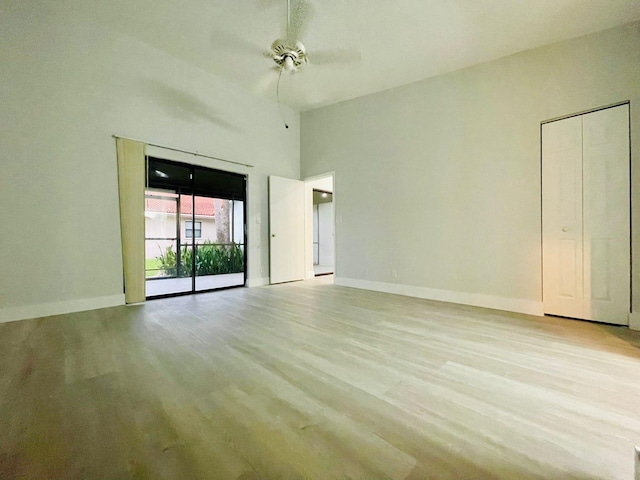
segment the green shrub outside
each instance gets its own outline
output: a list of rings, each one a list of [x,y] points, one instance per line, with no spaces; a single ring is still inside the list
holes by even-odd
[[[196,276],[236,273],[240,273],[244,272],[244,254],[242,248],[238,244],[225,245],[215,244],[208,240],[201,244],[196,245]],[[160,255],[156,257],[166,276],[173,277],[188,277],[192,276],[193,270],[193,248],[190,246],[182,246],[180,253],[180,265],[179,272],[177,272],[177,255],[170,244]]]

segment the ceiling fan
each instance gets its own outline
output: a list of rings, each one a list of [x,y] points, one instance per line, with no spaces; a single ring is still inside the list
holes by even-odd
[[[286,30],[283,37],[277,38],[266,52],[252,43],[243,38],[236,35],[219,32],[214,33],[213,40],[217,46],[224,45],[226,51],[235,51],[239,53],[255,55],[259,52],[271,62],[271,68],[254,85],[254,91],[264,94],[274,89],[277,101],[280,105],[280,83],[281,77],[296,74],[311,67],[326,67],[332,64],[352,65],[360,62],[361,58],[360,52],[352,49],[314,50],[310,53],[302,42],[302,40],[314,14],[313,6],[306,0],[287,0]],[[283,0],[259,0],[264,5],[271,6]]]
[[[291,12],[291,0],[287,0],[287,13],[286,34],[284,38],[278,38],[273,42],[269,51],[264,53],[264,56],[271,59],[275,64],[272,68],[278,72],[278,77],[276,89],[276,101],[280,106],[280,81],[283,72],[292,74],[301,70],[308,62],[306,50],[301,41],[297,39],[301,34],[303,28],[309,20],[309,4],[304,0],[297,0],[296,7],[292,23]],[[280,110],[285,128],[289,129],[284,113]]]
[[[309,20],[309,16],[311,11],[308,3],[304,0],[297,0],[295,4],[295,11],[292,19],[291,10],[291,0],[287,0],[287,15],[286,34],[284,38],[278,38],[273,42],[269,51],[264,54],[266,58],[270,58],[276,64],[272,67],[279,72],[296,73],[308,63],[308,59],[305,47],[299,39],[305,26]]]
[[[360,51],[350,49],[340,49],[313,51],[310,56],[302,42],[302,38],[313,15],[312,5],[306,0],[287,0],[287,20],[285,37],[277,39],[273,42],[269,51],[264,54],[276,64],[272,67],[277,71],[283,71],[289,73],[294,73],[300,71],[309,63],[314,65],[334,63],[358,63],[361,59]]]
[[[293,0],[294,4],[292,9],[292,0],[287,0],[287,14],[286,33],[284,37],[274,40],[268,52],[263,53],[265,57],[273,61],[272,69],[278,73],[276,96],[278,104],[280,104],[279,94],[281,77],[283,73],[294,74],[301,71],[310,63],[316,64],[337,63],[352,63],[360,61],[360,52],[353,50],[344,49],[328,51],[320,51],[312,53],[311,57],[314,62],[309,62],[309,56],[301,39],[313,13],[311,5],[305,0]],[[286,121],[284,126],[288,128]]]

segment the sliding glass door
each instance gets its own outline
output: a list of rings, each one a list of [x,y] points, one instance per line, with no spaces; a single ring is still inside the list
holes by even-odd
[[[181,237],[179,222],[180,203],[182,199],[176,190],[147,188],[145,202],[145,241],[146,285],[147,297],[190,292],[192,288],[191,281],[184,277],[185,242]]]
[[[201,291],[241,284],[244,285],[244,201],[215,198],[195,197],[196,205],[200,202],[212,201],[215,214],[215,234],[207,235],[203,217],[196,216],[194,223],[194,249],[196,260],[195,291]],[[215,238],[215,242],[211,242],[211,238]]]
[[[245,233],[246,177],[242,175],[148,157],[147,166],[147,186],[145,206],[146,266],[146,282],[147,298],[214,290],[244,285],[246,280],[246,237]]]

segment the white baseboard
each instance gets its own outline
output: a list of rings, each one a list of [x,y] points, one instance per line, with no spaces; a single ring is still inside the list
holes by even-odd
[[[634,313],[629,313],[629,328],[633,330],[640,330],[640,312],[632,312]]]
[[[123,305],[125,304],[125,297],[123,293],[116,295],[83,299],[53,302],[42,304],[5,308],[0,310],[0,323],[43,317],[97,309]]]
[[[413,286],[340,277],[336,277],[333,282],[337,285],[402,295],[426,299],[481,307],[540,316],[544,315],[542,302],[486,295],[425,288]]]
[[[250,287],[257,287],[262,286],[269,285],[269,278],[267,277],[264,277],[260,278],[251,278],[247,279],[247,286]]]

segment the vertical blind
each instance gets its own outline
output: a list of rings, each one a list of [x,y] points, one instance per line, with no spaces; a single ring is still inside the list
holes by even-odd
[[[125,300],[126,304],[143,302],[146,296],[145,289],[145,221],[144,217],[145,187],[145,144],[128,139],[116,138],[118,177],[123,268]]]

